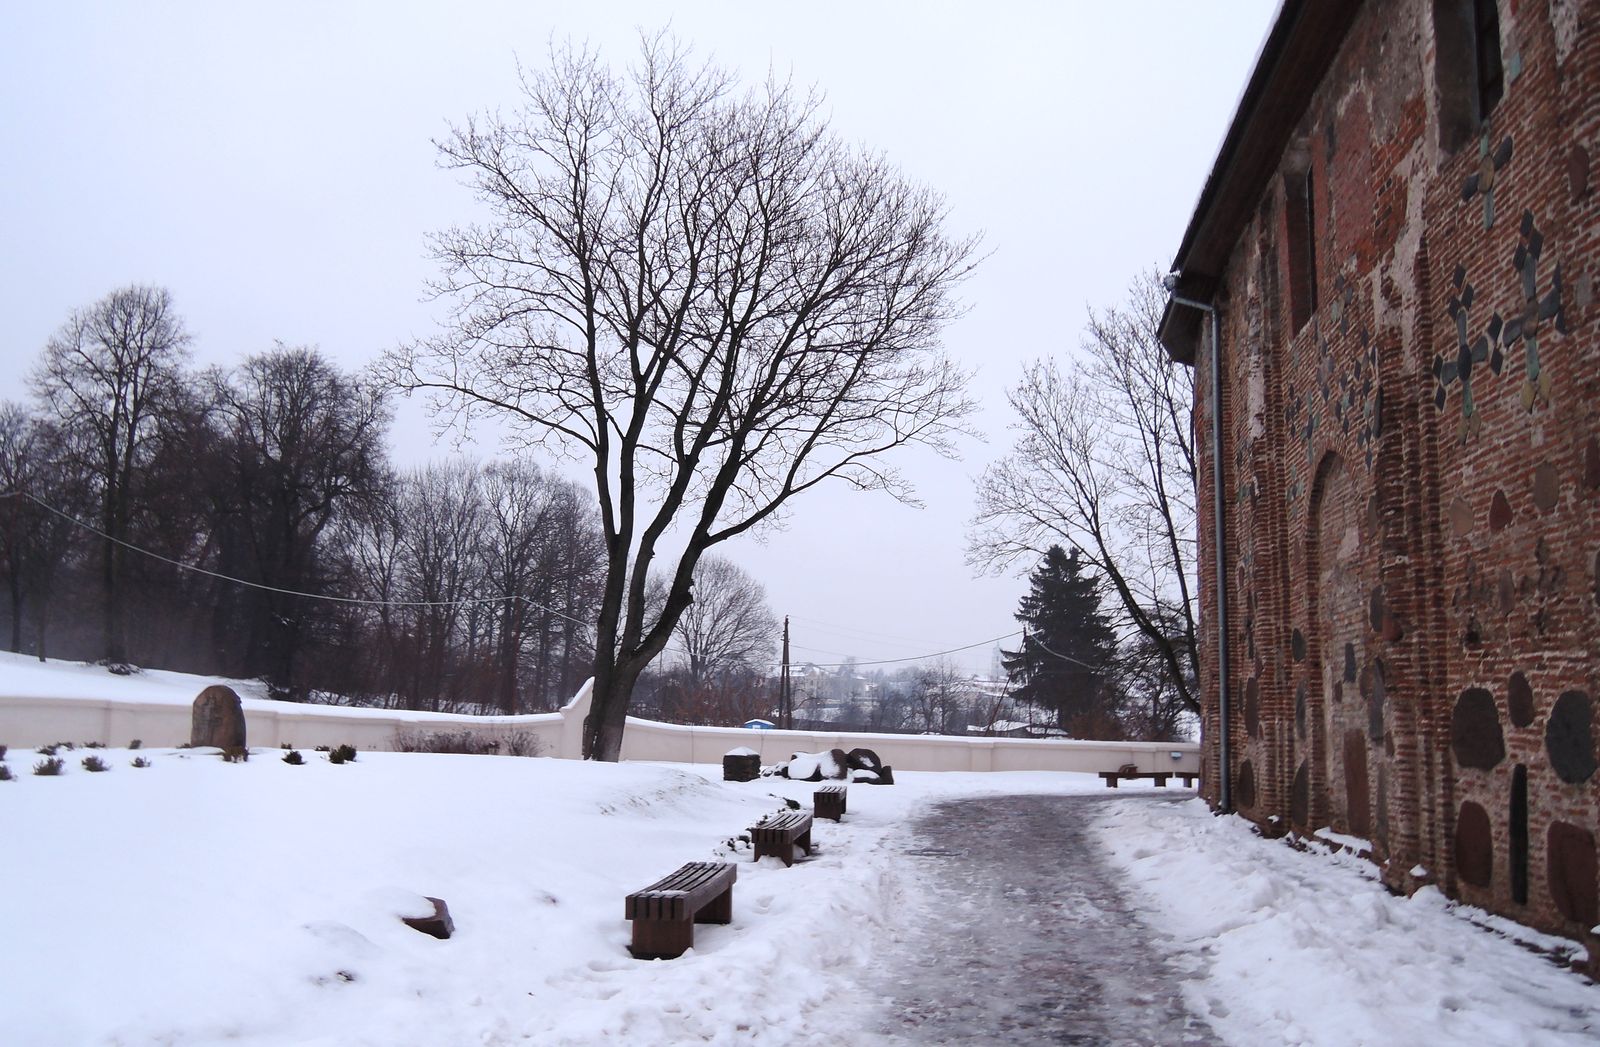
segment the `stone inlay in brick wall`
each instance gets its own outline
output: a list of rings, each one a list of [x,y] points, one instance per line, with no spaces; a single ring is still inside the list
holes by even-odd
[[[1579,690],[1570,690],[1563,693],[1552,708],[1546,727],[1545,743],[1552,767],[1563,781],[1574,784],[1586,783],[1597,769],[1595,742],[1593,731],[1593,705],[1588,695]]]
[[[1491,500],[1489,515],[1489,527],[1492,532],[1498,532],[1505,529],[1512,521],[1514,516],[1511,504],[1504,491],[1496,488]]]
[[[1256,806],[1256,789],[1254,767],[1251,760],[1245,759],[1240,764],[1237,773],[1236,790],[1236,802],[1239,807],[1252,808]]]
[[[1506,751],[1502,729],[1492,695],[1485,688],[1471,687],[1461,692],[1453,712],[1451,726],[1451,744],[1457,765],[1464,768],[1492,769],[1504,759]]]
[[[1309,819],[1309,772],[1307,763],[1302,760],[1297,769],[1290,789],[1290,817],[1293,824],[1302,828],[1307,828]]]
[[[1595,837],[1590,830],[1560,820],[1551,824],[1547,834],[1547,879],[1552,900],[1563,915],[1586,926],[1593,926],[1600,918],[1600,907],[1597,903],[1597,866]]]
[[[1367,742],[1360,729],[1345,732],[1343,743],[1346,813],[1350,832],[1358,836],[1368,836],[1371,830],[1370,815],[1370,788],[1367,762]]]
[[[1508,697],[1507,701],[1509,717],[1515,727],[1527,727],[1534,721],[1536,713],[1532,688],[1525,674],[1520,671],[1514,671],[1508,679]]]
[[[1492,831],[1487,811],[1478,802],[1466,801],[1461,804],[1456,823],[1455,857],[1458,876],[1466,883],[1486,889],[1492,881],[1493,849]]]
[[[1371,675],[1372,681],[1370,690],[1366,697],[1367,703],[1368,723],[1367,727],[1369,736],[1373,741],[1381,740],[1384,734],[1384,714],[1387,701],[1387,688],[1386,669],[1382,659],[1375,659],[1371,667]]]
[[[1541,512],[1549,512],[1558,504],[1560,489],[1559,475],[1554,465],[1547,461],[1537,466],[1534,473],[1532,496],[1536,508]]]

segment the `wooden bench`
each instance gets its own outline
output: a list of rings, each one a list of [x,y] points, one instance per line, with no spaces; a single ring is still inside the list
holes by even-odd
[[[812,814],[808,812],[788,811],[769,817],[750,829],[754,852],[754,860],[758,861],[767,856],[778,856],[788,868],[794,863],[794,847],[799,845],[809,856],[812,848],[811,842]]]
[[[1117,788],[1120,780],[1131,780],[1143,778],[1153,779],[1156,786],[1165,787],[1169,778],[1179,778],[1186,788],[1192,788],[1198,776],[1197,772],[1175,771],[1149,772],[1127,771],[1114,771],[1098,772],[1108,788]]]
[[[637,959],[669,959],[679,957],[694,944],[694,923],[728,924],[732,919],[732,888],[736,878],[736,866],[726,862],[689,862],[667,877],[626,897],[626,918],[633,922],[630,952]]]
[[[814,812],[816,817],[840,821],[847,808],[847,785],[840,783],[835,783],[822,786],[814,792]]]

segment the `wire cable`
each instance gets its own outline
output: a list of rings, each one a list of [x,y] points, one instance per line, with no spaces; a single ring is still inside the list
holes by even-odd
[[[118,538],[55,507],[26,491],[13,490],[0,493],[0,498],[22,497],[28,499],[47,511],[76,526],[129,550],[186,571],[259,590],[296,597],[350,605],[404,607],[443,607],[481,605],[516,600],[585,628],[593,628],[592,624],[518,594],[507,594],[447,601],[409,600],[386,600],[315,593],[285,588],[252,581],[177,560]],[[993,638],[962,646],[920,655],[895,658],[831,663],[805,663],[816,668],[834,668],[897,664],[929,660],[994,644],[1020,634],[1026,636],[1026,630],[1015,630]],[[1035,643],[1052,656],[1094,669],[1085,663],[1050,650],[1036,639]]]
[[[28,499],[47,511],[76,526],[129,550],[183,570],[263,591],[302,598],[352,605],[403,607],[448,607],[490,604],[516,600],[586,628],[593,625],[518,594],[505,594],[456,600],[386,600],[315,593],[285,588],[252,581],[177,560],[118,538],[49,504],[26,491],[13,490],[0,493],[0,498],[22,497]]]

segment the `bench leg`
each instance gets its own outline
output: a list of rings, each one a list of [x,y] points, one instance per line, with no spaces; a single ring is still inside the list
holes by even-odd
[[[1157,787],[1165,787],[1170,776],[1166,774],[1154,774],[1153,777]]]
[[[630,952],[635,959],[668,959],[677,958],[694,945],[694,921],[688,920],[634,919]]]
[[[797,838],[796,844],[803,849],[807,857],[812,853],[811,830],[807,829],[801,836]]]
[[[723,893],[703,906],[695,916],[694,923],[728,924],[732,922],[732,886],[730,885]]]
[[[1111,777],[1103,779],[1107,788],[1115,789],[1119,787],[1119,779],[1115,777]]]
[[[778,857],[787,867],[791,867],[795,859],[794,846],[786,841],[780,841],[774,845],[769,845],[762,841],[754,843],[753,860],[758,862],[765,857]]]

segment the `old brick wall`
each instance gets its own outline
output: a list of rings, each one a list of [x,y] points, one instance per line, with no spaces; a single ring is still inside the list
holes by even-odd
[[[1450,150],[1442,141],[1433,0],[1373,0],[1365,5],[1234,249],[1223,280],[1224,472],[1230,594],[1235,805],[1271,831],[1333,829],[1369,840],[1387,881],[1405,890],[1425,883],[1528,923],[1576,936],[1598,922],[1595,832],[1600,819],[1594,704],[1600,693],[1600,306],[1600,195],[1590,161],[1600,159],[1600,1],[1500,0],[1505,95],[1468,142]],[[1201,527],[1206,767],[1217,767],[1216,592],[1209,526]],[[1310,170],[1318,306],[1305,324],[1294,324],[1295,191]],[[1210,449],[1207,349],[1198,355],[1196,426]],[[1209,525],[1212,468],[1208,454],[1201,466],[1201,519]]]

